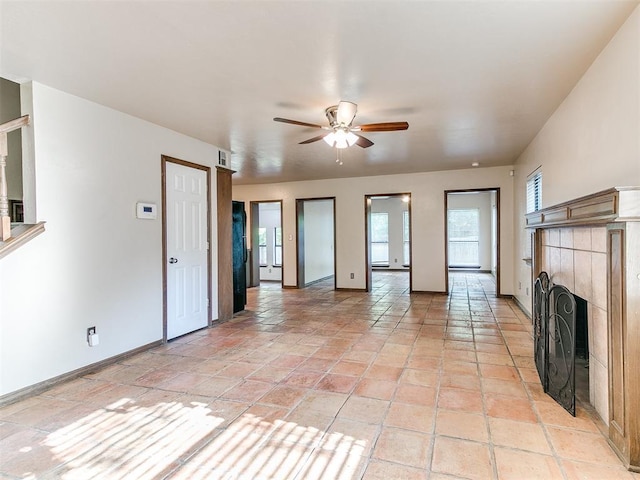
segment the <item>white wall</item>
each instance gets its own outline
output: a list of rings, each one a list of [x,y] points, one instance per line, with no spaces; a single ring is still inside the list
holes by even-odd
[[[274,267],[274,255],[275,227],[281,227],[280,203],[259,203],[259,226],[266,228],[267,240],[267,267],[260,267],[260,280],[282,281],[282,270],[280,266]]]
[[[33,131],[36,172],[35,180],[37,220],[46,222],[46,232],[0,261],[0,394],[5,394],[162,339],[162,220],[136,220],[135,205],[138,200],[161,204],[161,154],[213,167],[218,153],[215,147],[34,82],[33,87]],[[214,180],[211,187],[213,239],[212,252],[216,251],[216,185]],[[217,313],[217,256],[213,254],[212,285],[213,289],[212,310]],[[101,345],[91,348],[86,343],[86,329],[96,325]]]
[[[334,213],[332,200],[312,200],[304,202],[304,283],[307,284],[334,275]]]
[[[526,177],[540,165],[542,169],[542,206],[546,207],[616,186],[640,186],[640,8],[638,6],[527,148],[516,162],[515,176],[516,276],[516,295],[521,304],[530,309],[531,297],[531,269],[520,259],[530,257],[529,233],[524,229]]]
[[[372,213],[378,213],[379,212],[388,214],[389,240],[389,269],[406,269],[403,265],[403,250],[404,246],[403,227],[403,212],[408,210],[408,203],[403,202],[401,197],[392,197],[385,199],[372,199],[371,206]]]
[[[479,209],[479,254],[480,270],[487,271],[491,271],[492,255],[492,225],[491,218],[492,214],[491,209],[492,208],[491,199],[492,192],[463,193],[455,193],[449,194],[448,203],[449,210],[458,209]]]
[[[412,202],[413,290],[445,292],[444,229],[444,190],[460,189],[501,188],[501,293],[511,295],[513,282],[513,231],[511,227],[513,216],[513,178],[509,174],[512,166],[483,168],[436,172],[337,179],[257,185],[233,185],[233,199],[248,201],[283,200],[284,272],[284,286],[296,286],[295,239],[295,198],[336,197],[336,267],[337,273],[336,284],[337,288],[366,288],[366,280],[364,196],[368,194],[410,193]],[[350,279],[350,272],[354,272],[354,279]]]

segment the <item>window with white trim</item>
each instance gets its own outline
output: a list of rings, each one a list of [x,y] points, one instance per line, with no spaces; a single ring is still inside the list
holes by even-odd
[[[274,232],[274,261],[273,266],[282,266],[282,227],[275,227]]]
[[[388,213],[377,212],[375,213],[371,213],[371,260],[373,265],[389,265],[389,245],[388,222]]]
[[[410,266],[410,234],[409,215],[409,211],[403,211],[403,266]]]
[[[480,211],[477,209],[450,209],[448,212],[448,245],[449,249],[448,254],[449,267],[479,267],[479,221]]]
[[[542,206],[542,173],[540,169],[538,169],[528,177],[526,185],[526,214],[540,210]]]
[[[258,228],[259,242],[259,258],[260,266],[267,266],[268,259],[267,258],[267,229],[263,227]]]

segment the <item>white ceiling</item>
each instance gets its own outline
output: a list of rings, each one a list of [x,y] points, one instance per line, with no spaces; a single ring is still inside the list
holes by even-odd
[[[236,184],[401,173],[468,168],[473,161],[485,166],[512,164],[639,2],[610,0],[398,1],[54,1],[0,1],[1,42],[0,75],[13,80],[32,79],[230,150]],[[344,166],[335,164],[336,151],[323,142],[297,145],[321,131],[271,121],[274,116],[326,124],[324,109],[345,99],[359,104],[355,124],[395,121],[409,121],[409,131],[367,133],[375,145],[365,150],[355,146],[343,151]]]

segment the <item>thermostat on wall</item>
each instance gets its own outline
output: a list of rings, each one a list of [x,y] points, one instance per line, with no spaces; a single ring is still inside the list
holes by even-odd
[[[140,219],[157,219],[157,205],[152,203],[146,203],[138,202],[136,205],[136,217]]]

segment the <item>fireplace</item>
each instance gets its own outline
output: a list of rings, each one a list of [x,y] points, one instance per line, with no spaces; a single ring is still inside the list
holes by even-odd
[[[589,357],[588,324],[588,301],[573,293],[576,304],[576,346],[575,350],[576,358],[582,359],[588,361]]]
[[[590,383],[589,368],[589,334],[588,327],[589,323],[588,314],[588,303],[586,299],[582,298],[574,293],[574,298],[576,302],[576,328],[575,367],[575,394],[577,399],[584,403],[590,403],[590,392],[589,387]]]
[[[575,226],[571,227],[544,229],[540,235],[540,257],[538,261],[541,270],[548,273],[550,285],[564,285],[578,300],[576,304],[576,314],[587,312],[582,318],[577,314],[576,323],[581,324],[587,316],[588,327],[583,330],[578,328],[576,334],[576,352],[588,350],[589,379],[588,390],[583,395],[607,425],[609,420],[608,339],[607,317],[608,313],[606,280],[607,276],[607,231],[605,227],[599,226],[588,227]],[[584,330],[590,332],[587,337],[588,344],[586,348],[580,342]]]
[[[588,369],[589,401],[608,428],[610,443],[631,471],[640,471],[640,377],[637,373],[640,369],[640,187],[619,187],[550,207],[526,215],[526,226],[531,229],[532,284],[541,272],[547,272],[546,279],[548,292],[557,285],[564,285],[573,298],[578,295],[582,299],[567,307],[575,309],[578,329],[574,331],[573,350],[578,361],[573,370],[574,375]],[[555,333],[555,324],[544,326],[534,313],[535,359],[538,364],[545,354],[540,350],[545,341],[554,342],[538,335],[546,328]],[[532,313],[540,301],[549,303],[544,307],[550,309],[554,300],[550,297],[542,301],[534,288]],[[541,368],[563,370],[565,360],[560,356],[560,367],[547,365]],[[581,330],[580,323],[586,323],[587,328]],[[587,313],[586,319],[580,315],[585,309]],[[543,383],[548,372],[540,377]],[[581,363],[580,355],[586,357]]]

